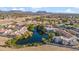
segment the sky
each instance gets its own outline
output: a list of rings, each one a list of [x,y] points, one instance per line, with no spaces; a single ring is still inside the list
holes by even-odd
[[[0,7],[0,10],[3,11],[9,11],[14,10],[25,11],[23,12],[28,11],[36,12],[39,11],[43,11],[56,13],[79,13],[79,8],[75,7],[41,7],[37,8],[31,7]]]
[[[58,13],[79,13],[79,0],[0,0],[0,10],[5,11],[15,10],[26,11],[30,11],[34,12],[39,11],[44,11]]]

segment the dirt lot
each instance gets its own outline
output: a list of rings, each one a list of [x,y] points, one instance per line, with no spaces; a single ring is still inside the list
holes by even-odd
[[[61,47],[50,45],[43,45],[45,46],[33,47],[28,47],[16,49],[12,48],[5,47],[7,48],[3,47],[0,47],[0,51],[76,51],[76,50],[69,48]]]
[[[5,37],[1,37],[0,35],[0,45],[5,45],[5,42],[10,38]]]

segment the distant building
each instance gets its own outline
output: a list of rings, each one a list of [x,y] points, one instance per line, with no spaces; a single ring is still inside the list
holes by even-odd
[[[68,37],[61,36],[57,36],[53,38],[52,41],[52,42],[57,44],[68,45],[73,46],[74,45],[78,45],[78,42],[76,37],[66,38]]]

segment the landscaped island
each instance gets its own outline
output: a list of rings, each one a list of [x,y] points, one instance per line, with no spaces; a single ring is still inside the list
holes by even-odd
[[[75,49],[79,49],[79,14],[61,14],[45,13],[41,12],[43,13],[38,12],[40,13],[31,13],[23,12],[19,11],[21,12],[3,12],[5,13],[1,12],[0,15],[0,36],[3,37],[8,38],[7,40],[3,41],[3,44],[0,43],[0,46],[7,48],[7,47],[12,48],[20,48],[33,47],[37,46],[36,47],[47,45],[52,46],[56,46],[60,47],[58,46],[65,47]]]

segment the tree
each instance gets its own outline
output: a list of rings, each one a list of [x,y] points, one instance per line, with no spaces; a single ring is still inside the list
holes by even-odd
[[[55,33],[51,32],[49,32],[48,35],[48,40],[50,43],[52,39],[55,35]]]
[[[30,24],[27,29],[30,31],[34,31],[35,26],[33,25],[35,24]]]
[[[42,25],[37,25],[36,28],[37,32],[42,35],[45,34],[46,34],[46,30],[44,26]]]
[[[66,18],[65,18],[61,21],[64,23],[65,23],[70,19]]]
[[[40,18],[42,17],[38,16],[34,19],[37,21],[40,21]]]

